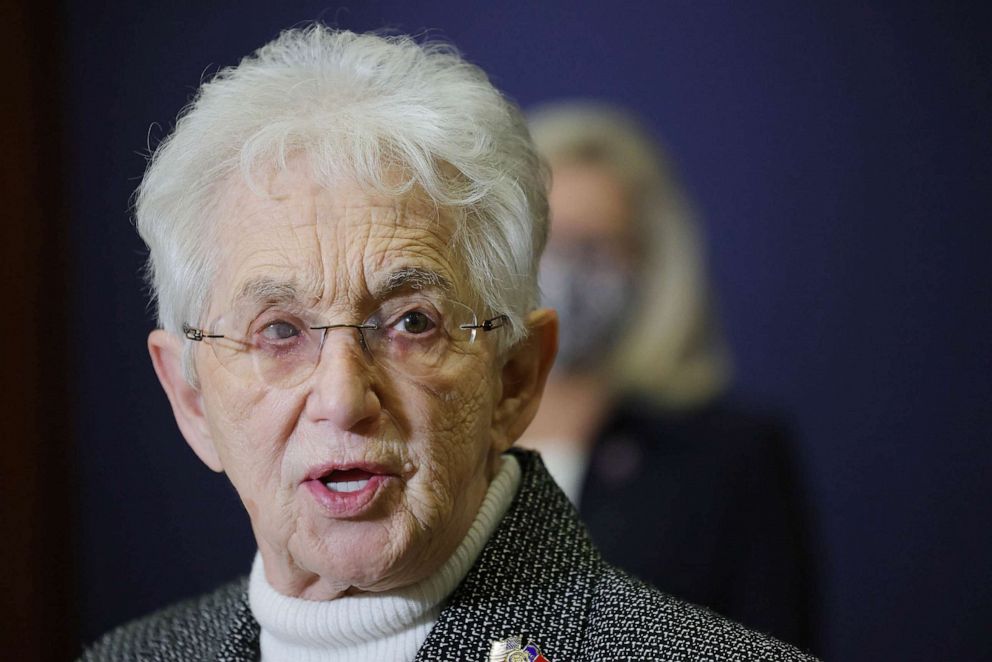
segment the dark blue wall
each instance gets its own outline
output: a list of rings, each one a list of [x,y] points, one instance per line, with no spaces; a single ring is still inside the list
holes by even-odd
[[[356,30],[390,26],[448,37],[523,106],[562,96],[593,95],[626,104],[643,113],[668,143],[707,222],[715,277],[739,367],[739,389],[794,414],[819,525],[822,584],[821,654],[840,660],[976,659],[991,652],[992,586],[991,480],[992,380],[989,211],[992,165],[989,24],[975,4],[923,3],[668,2],[602,3],[580,10],[574,2],[354,2],[347,5],[227,1],[188,3],[119,3],[97,8],[76,2],[67,10],[69,193],[73,209],[75,405],[82,637],[87,640],[114,624],[247,571],[253,548],[247,520],[231,487],[201,466],[180,437],[146,356],[145,337],[152,325],[139,277],[144,250],[128,222],[128,198],[143,172],[145,145],[161,137],[204,73],[231,63],[298,21],[317,18]]]

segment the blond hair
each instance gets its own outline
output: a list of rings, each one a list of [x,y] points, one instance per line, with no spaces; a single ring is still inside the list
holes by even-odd
[[[528,115],[531,134],[539,151],[553,167],[574,164],[592,165],[602,168],[621,183],[629,197],[634,214],[633,224],[638,244],[644,247],[639,280],[639,307],[607,360],[606,372],[615,390],[644,396],[669,409],[689,408],[710,401],[727,387],[731,372],[729,352],[713,309],[713,302],[707,278],[701,237],[690,205],[658,143],[629,114],[614,107],[594,102],[570,102],[541,106]]]

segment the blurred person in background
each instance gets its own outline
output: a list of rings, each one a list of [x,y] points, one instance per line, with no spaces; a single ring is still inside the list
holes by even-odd
[[[547,105],[530,113],[533,140],[552,168],[551,233],[539,274],[544,304],[557,309],[560,317],[559,353],[537,416],[520,443],[539,450],[553,476],[576,506],[607,559],[661,589],[804,648],[811,644],[811,568],[804,503],[791,458],[789,434],[779,420],[730,399],[731,357],[714,312],[700,232],[687,199],[659,145],[637,121],[622,110],[592,101]]]

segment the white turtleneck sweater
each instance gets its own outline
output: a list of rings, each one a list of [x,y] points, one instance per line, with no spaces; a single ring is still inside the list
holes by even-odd
[[[503,455],[499,472],[490,484],[479,511],[466,536],[454,553],[434,575],[416,584],[385,592],[360,594],[327,601],[313,601],[289,597],[277,592],[267,581],[260,554],[256,555],[249,581],[249,603],[251,611],[261,627],[260,643],[262,662],[300,661],[305,662],[327,662],[363,660],[394,661],[412,661],[436,621],[444,601],[465,577],[505,514],[519,486],[521,474],[519,464],[512,455]]]

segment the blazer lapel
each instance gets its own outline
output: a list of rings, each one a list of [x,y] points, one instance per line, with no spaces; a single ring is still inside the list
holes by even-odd
[[[260,629],[259,625],[252,615],[248,602],[247,584],[240,597],[240,601],[232,619],[231,625],[219,643],[219,647],[216,655],[213,659],[217,662],[257,662],[260,658],[260,649],[259,645]]]
[[[538,644],[549,662],[573,662],[581,658],[582,640],[601,563],[573,507],[550,477],[537,454],[514,449],[522,470],[521,486],[506,515],[469,573],[450,598],[415,659],[419,662],[442,660],[488,660],[492,641],[520,635],[525,646],[530,640]]]

